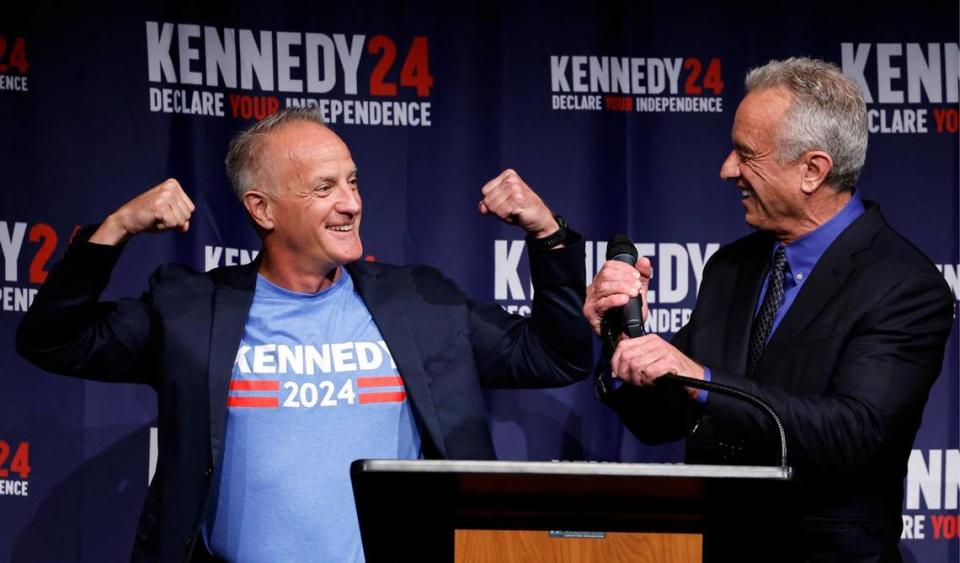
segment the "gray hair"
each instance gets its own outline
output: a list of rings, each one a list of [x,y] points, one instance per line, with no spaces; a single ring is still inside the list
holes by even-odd
[[[773,60],[748,72],[745,82],[747,92],[778,87],[786,88],[792,94],[792,102],[777,131],[777,159],[780,163],[793,162],[809,150],[823,150],[833,159],[833,167],[824,182],[840,191],[852,191],[865,161],[868,141],[867,110],[858,84],[844,74],[836,65],[819,60],[807,58],[790,58],[782,61]]]
[[[226,172],[234,192],[242,201],[245,193],[256,187],[258,174],[262,167],[260,160],[265,135],[290,123],[299,121],[312,122],[326,127],[318,107],[287,107],[267,117],[234,136],[230,143],[225,160]]]

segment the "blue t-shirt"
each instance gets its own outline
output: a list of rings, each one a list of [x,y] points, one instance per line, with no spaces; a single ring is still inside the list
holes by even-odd
[[[400,375],[381,335],[345,269],[333,286],[313,295],[287,291],[258,276],[256,290],[230,382],[224,453],[213,481],[204,529],[205,542],[215,555],[233,561],[364,561],[349,472],[350,462],[363,458],[415,459],[421,456],[421,442]]]

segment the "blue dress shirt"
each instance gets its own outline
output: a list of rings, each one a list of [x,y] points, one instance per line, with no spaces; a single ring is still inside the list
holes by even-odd
[[[785,246],[787,266],[784,276],[784,296],[773,323],[768,342],[795,300],[805,282],[809,277],[815,266],[827,249],[845,229],[855,221],[865,210],[859,193],[855,192],[846,206],[829,220],[809,233]],[[770,280],[770,272],[768,271],[755,308],[754,313],[758,312]],[[696,400],[703,402],[707,397],[707,391],[700,391]],[[710,369],[705,366],[705,380],[711,381]],[[780,243],[776,243],[770,250],[771,258]]]

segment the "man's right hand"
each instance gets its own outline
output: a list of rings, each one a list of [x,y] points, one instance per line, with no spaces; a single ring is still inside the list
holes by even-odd
[[[195,206],[176,179],[168,179],[131,200],[107,217],[94,234],[88,240],[94,244],[115,245],[122,243],[132,236],[145,232],[153,233],[169,231],[175,229],[185,233],[189,228],[189,220]]]
[[[642,296],[643,301],[642,314],[645,321],[648,315],[648,304],[646,296],[653,273],[653,268],[648,258],[640,257],[635,268],[623,262],[612,260],[607,261],[587,288],[583,311],[584,315],[596,334],[600,334],[601,320],[607,311],[626,305],[630,298]]]

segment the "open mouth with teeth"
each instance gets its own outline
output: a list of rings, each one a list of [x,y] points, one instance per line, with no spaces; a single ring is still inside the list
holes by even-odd
[[[348,224],[346,225],[342,225],[328,226],[327,229],[332,230],[338,232],[349,232],[353,230],[353,224]]]

